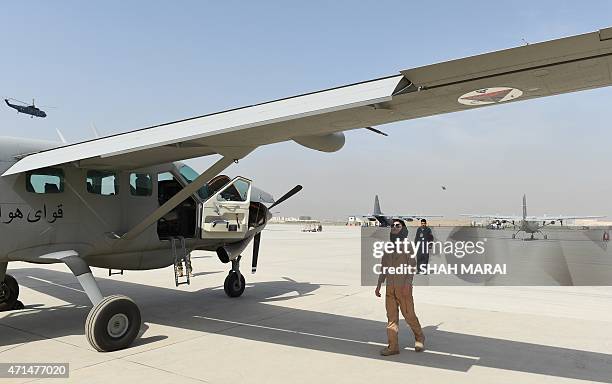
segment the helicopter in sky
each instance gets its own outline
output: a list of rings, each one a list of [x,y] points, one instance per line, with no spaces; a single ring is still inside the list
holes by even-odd
[[[37,117],[44,118],[47,116],[46,112],[42,110],[35,106],[34,98],[31,105],[16,99],[9,99],[5,98],[5,103],[10,107],[14,109],[19,113],[23,113],[29,115],[32,119],[35,115]],[[19,102],[24,105],[14,104],[9,101]]]

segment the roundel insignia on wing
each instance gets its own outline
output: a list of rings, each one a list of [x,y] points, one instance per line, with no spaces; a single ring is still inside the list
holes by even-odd
[[[523,92],[519,89],[507,87],[493,87],[489,88],[485,88],[466,93],[458,98],[458,102],[462,104],[471,106],[492,104],[504,102],[516,99],[522,96]]]

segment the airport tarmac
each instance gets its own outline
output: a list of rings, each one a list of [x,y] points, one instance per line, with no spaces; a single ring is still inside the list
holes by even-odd
[[[425,330],[427,352],[417,354],[412,350],[413,338],[405,323],[400,329],[401,355],[382,357],[377,353],[386,343],[384,299],[374,297],[373,287],[360,287],[360,231],[358,227],[326,226],[323,233],[302,233],[297,225],[271,225],[263,232],[258,273],[250,275],[250,248],[246,251],[243,266],[248,286],[244,295],[236,300],[225,296],[222,286],[228,268],[210,252],[197,252],[193,254],[194,277],[190,286],[175,287],[172,268],[152,271],[130,271],[110,277],[107,270],[94,270],[104,294],[124,294],[135,300],[141,310],[144,323],[141,338],[129,349],[111,353],[94,352],[85,339],[83,326],[90,304],[75,279],[64,265],[43,266],[21,263],[11,263],[8,270],[20,283],[25,310],[0,313],[0,362],[70,362],[70,377],[67,382],[193,383],[197,382],[306,383],[370,383],[391,380],[434,383],[560,383],[584,381],[612,383],[612,287],[445,287],[419,286],[414,289],[416,311]],[[29,382],[33,379],[0,379],[3,383]],[[62,382],[58,379],[41,379],[36,382]]]

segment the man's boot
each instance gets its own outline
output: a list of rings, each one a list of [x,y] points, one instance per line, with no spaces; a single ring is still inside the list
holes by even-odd
[[[424,346],[424,342],[420,341],[416,341],[415,344],[415,350],[416,352],[420,352],[424,351],[425,347]]]
[[[400,353],[399,350],[393,350],[387,347],[380,351],[380,354],[383,356],[388,356],[395,355]]]

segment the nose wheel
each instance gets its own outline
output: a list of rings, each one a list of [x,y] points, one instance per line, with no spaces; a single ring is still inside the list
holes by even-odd
[[[6,311],[20,309],[24,309],[23,303],[18,300],[19,292],[19,286],[16,280],[13,276],[7,274],[4,276],[4,280],[0,282],[0,311]]]
[[[238,297],[242,295],[245,289],[245,285],[246,285],[244,276],[240,272],[239,265],[241,256],[232,261],[232,269],[229,273],[225,280],[224,285],[224,290],[228,297]]]

